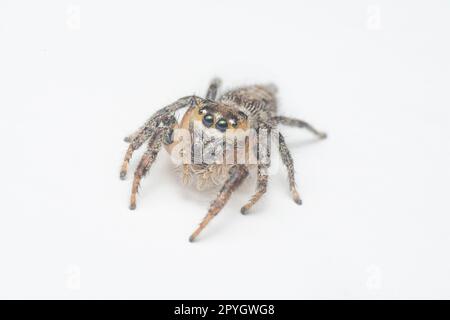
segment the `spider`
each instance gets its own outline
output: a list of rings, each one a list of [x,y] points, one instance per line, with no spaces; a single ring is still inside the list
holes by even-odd
[[[302,203],[296,187],[293,160],[283,135],[277,131],[278,124],[306,129],[321,139],[326,138],[326,134],[317,130],[307,122],[298,119],[277,115],[276,86],[272,84],[240,87],[227,91],[218,97],[218,91],[222,81],[216,77],[210,82],[205,99],[195,95],[184,97],[161,109],[154,114],[135,132],[124,139],[129,144],[120,171],[120,179],[125,179],[132,154],[147,141],[147,148],[135,170],[130,199],[130,210],[136,209],[136,197],[141,179],[146,175],[156,158],[162,146],[172,155],[176,155],[182,158],[182,163],[177,165],[186,184],[195,179],[199,190],[214,185],[222,185],[217,195],[210,205],[207,214],[189,238],[192,242],[225,205],[233,193],[249,175],[249,170],[255,167],[257,176],[256,191],[246,204],[241,209],[241,213],[246,214],[267,190],[268,178],[268,169],[270,165],[270,138],[261,137],[263,132],[276,133],[278,148],[282,162],[287,169],[289,186],[292,198],[298,205]],[[181,121],[177,122],[176,111],[187,108]],[[237,162],[236,155],[240,152],[245,154]],[[201,156],[209,153],[209,160]],[[239,136],[241,143],[237,142]]]

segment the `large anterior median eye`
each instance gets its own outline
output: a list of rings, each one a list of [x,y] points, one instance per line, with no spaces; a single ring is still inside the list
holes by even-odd
[[[209,114],[204,115],[203,120],[202,119],[203,124],[207,127],[211,127],[214,122],[214,117],[213,115],[208,113]]]
[[[228,127],[228,123],[227,120],[222,118],[223,119],[219,119],[216,124],[216,128],[220,131],[224,132],[227,128]]]

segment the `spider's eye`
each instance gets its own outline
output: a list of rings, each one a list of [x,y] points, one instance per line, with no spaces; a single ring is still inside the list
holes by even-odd
[[[216,128],[220,131],[224,132],[227,128],[228,127],[228,123],[227,120],[222,118],[223,119],[219,119],[216,124]]]
[[[199,108],[199,114],[205,114],[207,112],[205,108],[201,108],[200,110]]]
[[[211,127],[214,121],[214,118],[212,114],[206,114],[203,118],[202,123],[203,121],[203,124],[207,127]]]
[[[229,121],[232,127],[235,128],[237,127],[237,120],[235,118],[231,118],[230,121]]]

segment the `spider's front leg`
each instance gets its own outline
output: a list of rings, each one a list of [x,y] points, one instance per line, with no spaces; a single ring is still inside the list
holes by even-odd
[[[171,144],[173,136],[173,129],[177,122],[175,117],[172,115],[170,116],[166,116],[158,127],[154,129],[149,139],[147,149],[141,159],[137,168],[135,172],[132,186],[132,190],[130,200],[130,209],[133,210],[136,208],[136,195],[138,191],[141,179],[145,176],[148,171],[155,160],[161,148],[162,143],[167,144]]]
[[[150,118],[145,122],[145,124],[132,134],[123,139],[130,144],[126,152],[120,171],[120,178],[125,179],[128,170],[128,166],[132,156],[135,150],[139,149],[155,132],[156,128],[162,123],[167,122],[173,115],[176,111],[184,107],[186,107],[195,102],[195,97],[189,96],[180,99],[173,103],[163,108],[158,111]]]
[[[229,169],[229,176],[222,187],[217,196],[210,206],[209,210],[207,214],[202,221],[198,227],[190,237],[189,240],[191,242],[195,240],[195,239],[206,226],[218,213],[225,205],[231,196],[232,193],[242,184],[243,180],[247,177],[249,172],[245,165],[235,165]]]
[[[136,207],[136,195],[138,191],[141,179],[146,175],[157,156],[161,148],[161,145],[165,129],[157,129],[150,138],[148,143],[148,147],[141,159],[137,168],[134,174],[134,179],[133,181],[129,208],[133,211]]]

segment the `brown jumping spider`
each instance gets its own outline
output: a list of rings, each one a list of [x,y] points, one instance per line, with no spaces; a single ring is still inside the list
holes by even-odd
[[[158,111],[139,129],[124,140],[129,143],[119,176],[124,179],[127,173],[128,165],[134,151],[147,141],[147,149],[141,159],[134,175],[129,209],[136,209],[136,197],[141,179],[148,172],[163,144],[173,159],[177,157],[178,167],[182,174],[184,183],[195,180],[199,189],[213,185],[222,185],[216,198],[211,204],[207,214],[188,240],[193,241],[211,220],[225,205],[233,192],[239,187],[248,175],[251,168],[256,168],[257,174],[256,192],[240,210],[244,214],[260,199],[267,189],[271,140],[276,142],[282,161],[287,168],[289,184],[292,197],[297,204],[302,204],[296,188],[293,161],[282,134],[277,131],[277,125],[280,124],[307,129],[321,139],[325,138],[326,134],[318,131],[309,124],[301,120],[277,115],[276,87],[272,85],[256,85],[237,88],[226,92],[216,99],[221,80],[213,79],[204,98],[193,96],[184,97]],[[175,112],[183,108],[188,108],[179,123],[175,116]]]

